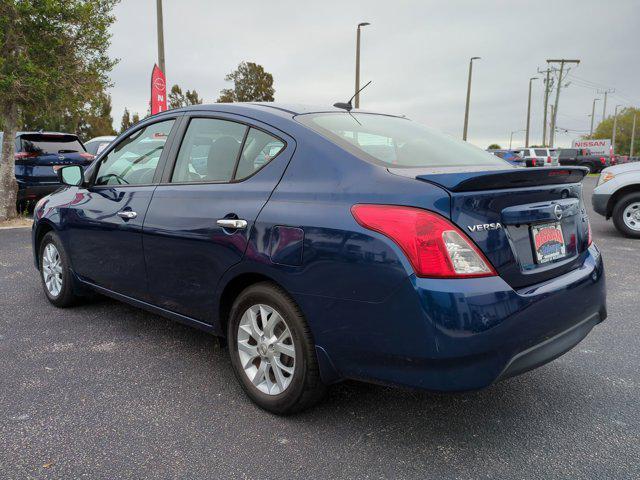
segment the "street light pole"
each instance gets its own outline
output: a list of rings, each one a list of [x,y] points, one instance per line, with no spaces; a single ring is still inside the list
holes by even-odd
[[[616,138],[617,122],[618,108],[623,105],[616,105],[614,113],[614,120],[612,138],[612,152],[615,156],[616,150]]]
[[[472,69],[473,61],[482,58],[480,57],[471,57],[469,64],[468,79],[468,83],[466,99],[465,113],[463,131],[463,140],[465,141],[467,140],[468,122],[469,111],[470,101],[471,81],[472,77]]]
[[[526,126],[525,147],[529,147],[530,122],[531,99],[532,87],[532,81],[537,79],[539,77],[531,77],[529,80],[528,101],[527,112]]]
[[[595,102],[599,100],[598,98],[594,98],[592,108],[591,120],[590,135],[591,137],[593,134],[594,119],[595,113]]]
[[[602,121],[606,120],[606,115],[607,97],[609,93],[615,93],[615,89],[608,89],[606,90],[599,90],[598,93],[600,94],[604,94],[603,107]]]
[[[514,133],[522,132],[524,130],[516,130],[518,131],[514,131],[510,132],[509,150],[513,149],[512,148],[512,141]]]
[[[157,29],[158,51],[158,59],[159,67],[162,72],[166,77],[165,62],[164,44],[163,23],[162,0],[157,0]]]
[[[361,27],[367,26],[371,24],[367,22],[362,22],[357,25],[356,57],[356,61],[355,84],[355,93],[354,104],[356,109],[359,108],[360,103],[359,101],[360,79],[360,55],[361,33]]]
[[[636,117],[638,115],[634,114],[632,128],[631,141],[630,148],[630,152],[629,156],[632,157],[633,155],[634,145],[635,137]]]

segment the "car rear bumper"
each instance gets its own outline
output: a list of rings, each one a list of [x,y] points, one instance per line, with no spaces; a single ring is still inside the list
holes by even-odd
[[[588,334],[592,327],[606,318],[606,299],[604,274],[600,254],[593,245],[583,265],[579,268],[549,281],[515,291],[499,277],[441,280],[412,277],[380,304],[308,297],[298,298],[303,311],[325,311],[323,318],[309,318],[316,342],[326,353],[338,377],[349,378],[442,391],[463,391],[483,388],[497,381],[547,363],[572,348]]]

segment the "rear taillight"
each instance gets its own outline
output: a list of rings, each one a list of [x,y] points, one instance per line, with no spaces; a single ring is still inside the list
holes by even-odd
[[[459,229],[443,217],[435,213],[417,208],[404,206],[359,204],[351,207],[351,212],[358,223],[365,228],[381,233],[395,242],[404,251],[418,277],[447,278],[461,278],[495,276],[496,272],[475,244]]]
[[[549,165],[552,161],[551,156],[548,156],[547,159],[547,163],[549,163]]]
[[[588,226],[588,236],[587,238],[588,246],[591,246],[592,244],[592,232],[590,222],[591,221],[587,220]]]
[[[29,152],[18,152],[14,154],[14,158],[16,159],[33,158],[38,156],[38,154],[37,153]]]
[[[606,160],[605,157],[600,157],[600,161],[602,165],[605,165],[606,164]]]
[[[87,152],[82,152],[79,154],[83,159],[91,161],[95,158],[95,156]]]

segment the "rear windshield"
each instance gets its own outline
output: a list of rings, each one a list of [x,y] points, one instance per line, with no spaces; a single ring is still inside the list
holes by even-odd
[[[576,149],[561,149],[560,152],[560,156],[574,156],[578,155],[578,150]]]
[[[536,156],[547,156],[547,151],[544,149],[535,149],[535,152]]]
[[[295,118],[306,126],[319,133],[346,150],[365,160],[385,166],[394,167],[494,167],[509,168],[505,161],[470,144],[450,137],[404,118],[362,113],[339,113],[301,114]]]
[[[57,135],[35,134],[20,135],[20,151],[41,155],[48,154],[83,152],[85,151],[77,137],[73,135]]]

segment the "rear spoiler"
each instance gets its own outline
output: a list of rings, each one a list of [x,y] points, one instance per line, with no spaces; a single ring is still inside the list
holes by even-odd
[[[454,192],[460,192],[515,188],[522,188],[546,185],[580,183],[588,172],[586,167],[538,167],[536,168],[522,168],[496,171],[496,170],[476,172],[442,173],[422,174],[416,175],[416,179],[436,184]]]

